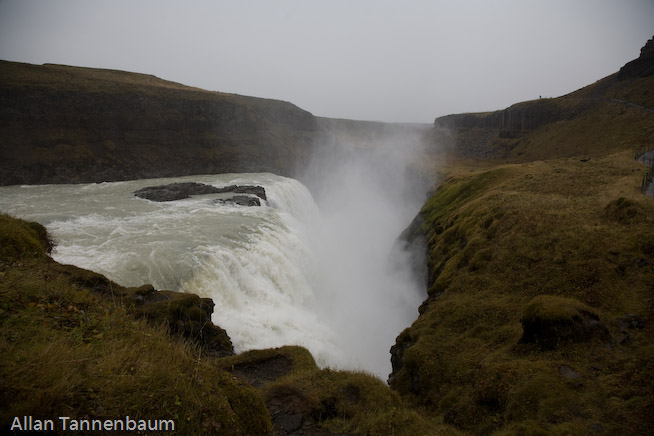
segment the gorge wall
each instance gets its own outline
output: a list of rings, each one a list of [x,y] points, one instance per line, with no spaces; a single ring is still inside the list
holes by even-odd
[[[574,115],[574,111],[562,112],[558,106],[548,98],[535,101],[520,103],[503,110],[493,112],[456,114],[440,117],[435,120],[435,125],[442,128],[455,129],[468,129],[477,128],[497,130],[505,132],[531,130],[548,123],[563,119],[570,118]]]
[[[642,49],[639,57],[623,66],[620,71],[569,94],[554,98],[542,98],[515,104],[505,109],[491,112],[454,114],[436,118],[431,136],[431,142],[447,149],[458,157],[478,159],[493,159],[509,162],[522,162],[553,157],[563,157],[587,155],[596,152],[608,152],[643,141],[649,141],[647,134],[654,108],[654,95],[650,92],[654,83],[654,37]],[[628,139],[634,132],[644,132],[642,137]]]
[[[315,118],[309,113],[287,102],[206,91],[162,80],[153,76],[119,71],[49,65],[42,66],[0,61],[0,185],[20,184],[93,182],[210,173],[241,172],[271,172],[289,176],[308,158],[310,145],[318,129]]]
[[[640,56],[624,65],[618,72],[618,79],[623,80],[638,77],[645,77],[654,75],[654,37],[647,41],[647,43],[641,48]]]

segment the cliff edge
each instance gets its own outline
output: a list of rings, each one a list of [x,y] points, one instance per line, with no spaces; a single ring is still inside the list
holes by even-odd
[[[652,116],[654,112],[654,96],[651,92],[654,87],[654,37],[642,49],[639,57],[623,66],[620,71],[574,92],[555,98],[544,98],[518,103],[502,110],[489,112],[454,114],[440,117],[435,119],[432,135],[433,146],[444,148],[460,158],[489,159],[507,162],[524,162],[555,157],[582,156],[597,153],[610,153],[648,141]],[[634,132],[640,136],[634,138]]]
[[[0,61],[0,185],[48,183],[77,183],[229,172],[270,172],[289,176],[307,159],[312,139],[318,127],[312,114],[286,102],[207,91],[163,80],[153,76],[120,71],[53,65],[37,65]]]

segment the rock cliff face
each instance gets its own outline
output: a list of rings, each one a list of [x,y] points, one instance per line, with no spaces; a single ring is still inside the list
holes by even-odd
[[[591,107],[596,101],[577,99],[562,102],[563,96],[558,99],[541,99],[519,103],[503,110],[493,112],[456,114],[440,117],[435,120],[432,135],[433,142],[453,152],[459,156],[467,158],[514,158],[512,151],[522,138],[528,137],[531,132],[553,123],[571,121]],[[532,146],[531,154],[535,151]]]
[[[455,114],[437,118],[435,122],[436,127],[451,129],[466,129],[479,128],[497,130],[506,134],[510,132],[532,130],[545,124],[559,120],[572,118],[576,112],[572,110],[562,112],[560,107],[549,99],[542,99],[534,101],[517,104],[500,111],[485,113]]]
[[[610,136],[597,134],[599,125],[605,125],[609,131],[626,133],[641,129],[637,126],[654,112],[654,99],[650,91],[654,85],[654,39],[650,39],[642,49],[639,58],[626,64],[619,72],[569,94],[555,98],[545,98],[519,103],[495,112],[454,114],[436,118],[431,140],[438,147],[447,149],[460,157],[479,159],[495,158],[505,161],[525,161],[541,159],[556,156],[563,157],[582,154],[590,154],[599,150],[609,151],[619,146],[617,138],[623,135]]]
[[[621,68],[618,74],[618,79],[622,80],[639,77],[644,77],[654,75],[654,36],[652,39],[648,40],[645,46],[641,50],[639,58],[629,62]]]
[[[159,79],[153,76],[117,71],[50,65],[39,66],[0,61],[0,184],[59,183],[110,181],[141,178],[211,173],[267,171],[289,176],[308,156],[311,142],[318,128],[313,116],[290,103],[200,90]]]

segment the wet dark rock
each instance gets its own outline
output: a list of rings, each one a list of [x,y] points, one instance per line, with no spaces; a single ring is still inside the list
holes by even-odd
[[[232,185],[220,188],[205,184],[194,182],[183,182],[144,188],[138,190],[134,192],[135,196],[157,202],[164,202],[184,199],[196,195],[216,194],[225,193],[247,194],[254,195],[258,198],[243,195],[235,196],[229,199],[223,201],[249,206],[260,205],[259,198],[264,200],[268,199],[264,188],[260,186],[244,185]]]
[[[309,351],[300,347],[283,347],[278,349],[252,350],[229,359],[220,360],[217,365],[260,391],[264,397],[275,435],[332,436],[338,435],[322,429],[320,424],[323,420],[339,416],[337,402],[341,399],[351,403],[358,403],[361,399],[361,393],[357,385],[344,386],[338,399],[331,397],[318,401],[302,385],[282,381],[283,377],[292,372],[306,370],[318,370]]]
[[[408,227],[404,229],[395,242],[393,248],[393,252],[396,252],[409,255],[409,263],[411,270],[412,276],[421,281],[423,285],[427,288],[428,280],[427,256],[428,244],[427,237],[422,228],[424,220],[422,214],[417,214]]]
[[[216,187],[200,183],[192,182],[185,182],[183,183],[175,183],[151,187],[142,188],[134,192],[135,196],[157,202],[162,202],[178,200],[188,198],[194,195],[201,195],[215,193],[219,192]]]
[[[227,199],[216,200],[216,203],[223,204],[230,203],[242,206],[260,206],[261,204],[259,198],[244,195],[235,196]]]
[[[215,304],[210,298],[201,298],[197,295],[170,291],[154,291],[149,299],[142,300],[128,307],[128,311],[138,317],[145,318],[154,323],[167,325],[172,333],[180,335],[195,342],[203,348],[206,354],[218,357],[233,355],[233,346],[225,330],[211,323],[211,316],[214,311]],[[129,297],[126,301],[130,301]]]
[[[264,187],[251,185],[231,185],[226,187],[221,188],[217,188],[219,193],[228,193],[247,194],[254,195],[258,197],[263,200],[267,200],[267,198]]]

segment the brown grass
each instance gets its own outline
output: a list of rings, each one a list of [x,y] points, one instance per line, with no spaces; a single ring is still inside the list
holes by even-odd
[[[419,319],[402,336],[414,343],[405,353],[405,366],[394,379],[391,386],[448,423],[473,434],[587,434],[593,428],[602,428],[609,433],[648,434],[653,394],[643,382],[654,375],[654,368],[645,356],[654,350],[650,322],[654,317],[651,289],[654,282],[654,257],[649,248],[654,237],[654,200],[645,197],[638,191],[643,166],[633,160],[632,150],[608,155],[594,155],[586,162],[573,158],[496,166],[489,170],[466,167],[443,183],[423,208],[424,229],[429,241],[430,299]],[[614,341],[608,344],[595,342],[568,344],[552,351],[542,351],[529,344],[519,345],[522,332],[520,318],[529,300],[538,295],[553,295],[591,309],[607,327]],[[627,328],[622,319],[632,313],[646,324],[643,330]],[[579,379],[571,379],[564,368],[573,368]]]

